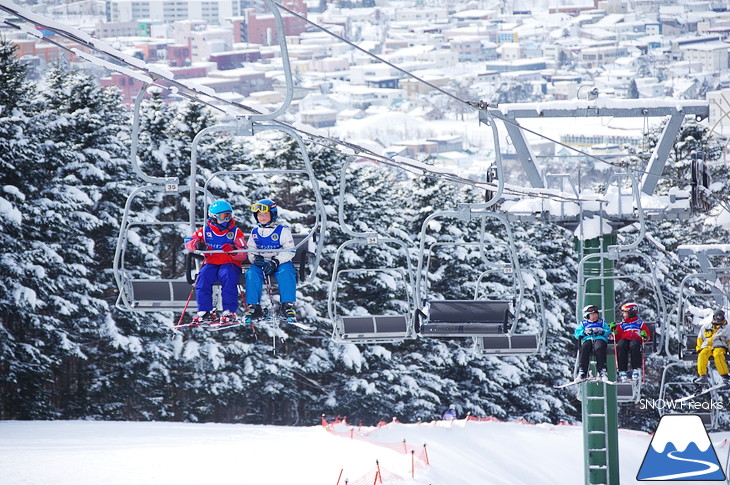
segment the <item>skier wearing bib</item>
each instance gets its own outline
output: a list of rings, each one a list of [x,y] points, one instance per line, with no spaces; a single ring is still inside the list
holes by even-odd
[[[629,359],[631,364],[632,372],[631,379],[636,381],[640,379],[642,360],[642,351],[644,343],[649,340],[651,336],[649,328],[645,323],[638,315],[639,306],[633,302],[628,302],[621,306],[623,320],[614,326],[619,375],[619,382],[628,382],[628,373]]]
[[[278,218],[277,204],[269,199],[264,199],[255,203],[250,207],[257,225],[251,232],[247,246],[249,250],[270,250],[285,249],[284,251],[258,252],[249,252],[249,259],[253,265],[245,273],[246,287],[246,320],[251,321],[262,317],[263,313],[260,306],[260,301],[265,277],[275,276],[278,284],[282,311],[288,320],[296,319],[296,312],[294,306],[296,299],[296,272],[292,260],[295,255],[295,245],[290,228],[277,222]]]
[[[583,319],[578,325],[574,334],[575,338],[580,340],[581,344],[579,356],[579,364],[580,370],[577,380],[583,380],[589,378],[589,368],[591,355],[595,355],[597,376],[604,382],[608,382],[608,377],[606,369],[606,358],[608,341],[608,337],[611,333],[608,325],[604,320],[600,318],[598,306],[593,305],[589,305],[583,308]]]
[[[234,251],[246,248],[245,235],[234,223],[231,204],[219,199],[211,204],[208,211],[207,224],[185,239],[185,248],[190,251],[200,250],[207,251],[217,250],[222,252],[204,254],[203,264],[197,277],[195,286],[198,314],[193,318],[193,322],[201,324],[219,322],[223,324],[235,322],[238,305],[238,291],[237,287],[242,270],[241,265],[247,253]],[[217,281],[221,284],[222,313],[219,319],[213,306],[212,295],[213,286]]]
[[[730,378],[726,356],[728,345],[728,341],[730,341],[730,328],[727,324],[724,311],[719,310],[714,313],[712,321],[704,324],[701,328],[698,335],[696,349],[699,353],[698,356],[697,369],[699,376],[695,382],[703,387],[709,385],[708,372],[708,365],[711,355],[714,359],[715,365],[724,382],[728,382]]]

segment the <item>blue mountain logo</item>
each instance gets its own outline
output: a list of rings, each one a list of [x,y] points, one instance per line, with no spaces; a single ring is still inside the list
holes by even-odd
[[[720,465],[714,448],[700,417],[696,415],[682,415],[677,414],[663,416],[652,439],[637,476],[638,481],[667,481],[676,480],[725,481],[725,473]]]

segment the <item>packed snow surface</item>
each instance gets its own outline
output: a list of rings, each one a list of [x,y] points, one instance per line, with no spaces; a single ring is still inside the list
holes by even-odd
[[[492,421],[483,422],[458,420],[419,424],[391,424],[381,427],[350,427],[340,423],[329,429],[321,426],[300,427],[224,424],[200,424],[157,422],[33,421],[0,421],[0,467],[3,485],[51,484],[56,485],[146,485],[255,484],[327,485],[373,483],[377,460],[385,483],[402,483],[444,485],[583,484],[582,428],[578,426],[533,425]],[[621,484],[639,483],[635,478],[651,440],[651,435],[622,429],[619,433]],[[710,434],[721,464],[726,465],[730,432]]]

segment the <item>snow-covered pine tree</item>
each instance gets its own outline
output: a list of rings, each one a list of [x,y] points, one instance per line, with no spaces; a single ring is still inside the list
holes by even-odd
[[[14,57],[15,47],[3,38],[0,42],[0,154],[0,239],[3,249],[0,259],[0,359],[0,393],[4,396],[0,403],[0,419],[15,419],[49,418],[56,415],[48,405],[49,399],[44,385],[50,381],[49,364],[43,348],[44,342],[34,338],[32,329],[26,327],[25,314],[36,305],[39,296],[35,289],[42,269],[29,254],[33,247],[25,241],[33,220],[27,206],[38,189],[39,181],[29,176],[29,169],[38,163],[40,147],[44,140],[38,129],[40,122],[36,121],[43,107],[37,102],[35,85],[27,81],[25,67]]]
[[[35,229],[21,234],[26,248],[22,257],[34,262],[36,270],[23,276],[23,284],[35,298],[25,306],[21,319],[24,329],[23,335],[15,337],[39,348],[34,358],[38,374],[31,386],[43,386],[46,397],[39,395],[30,400],[50,414],[71,417],[84,415],[90,374],[86,364],[93,349],[87,344],[98,339],[98,329],[108,311],[107,297],[112,283],[110,274],[95,271],[99,265],[96,243],[105,241],[97,232],[102,226],[102,218],[109,215],[98,210],[97,202],[103,197],[98,188],[107,178],[105,170],[107,164],[114,164],[123,156],[124,148],[118,137],[120,127],[106,111],[117,111],[117,122],[121,112],[118,96],[105,99],[90,77],[56,68],[48,76],[46,89],[39,96],[45,108],[36,128],[45,141],[36,156],[25,168],[25,174],[35,185],[27,195],[24,226]]]

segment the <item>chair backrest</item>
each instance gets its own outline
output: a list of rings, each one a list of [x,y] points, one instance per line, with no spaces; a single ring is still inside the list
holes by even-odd
[[[507,335],[503,334],[501,335],[493,335],[480,337],[479,342],[479,351],[483,354],[510,355],[524,355],[537,353],[540,349],[540,342],[539,335],[535,334],[523,334]]]
[[[431,323],[478,323],[501,324],[506,327],[511,316],[511,302],[507,300],[439,300],[435,301],[431,301],[429,305],[429,316],[428,321]]]
[[[295,267],[298,282],[306,280],[307,265],[310,254],[314,254],[313,247],[316,244],[314,240],[314,235],[310,238],[309,242],[298,246],[306,237],[310,234],[293,234],[292,236],[297,249],[292,261]],[[195,259],[202,260],[203,258],[200,254],[188,253],[186,260],[186,277],[188,282],[192,284],[194,280],[195,266],[192,261]],[[242,262],[242,268],[244,271],[251,266],[249,259],[245,258]],[[245,281],[243,271],[239,281],[239,285],[244,285]],[[249,235],[245,235],[247,241]]]
[[[192,304],[187,306],[190,311],[196,309],[194,289],[191,284],[184,280],[131,280],[131,288],[132,292],[131,297],[133,303],[133,307],[138,310],[155,311],[181,311],[189,300]]]
[[[411,334],[409,316],[407,315],[366,315],[362,316],[342,316],[340,322],[340,326],[337,337],[339,340],[354,343],[385,343],[402,341],[407,338],[412,338]]]

